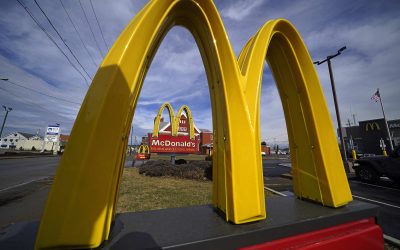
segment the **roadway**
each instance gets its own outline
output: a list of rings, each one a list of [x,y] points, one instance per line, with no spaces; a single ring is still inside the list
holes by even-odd
[[[56,168],[60,159],[60,156],[48,156],[46,157],[22,158],[0,159],[0,192],[14,187],[43,179],[54,176],[56,171]]]
[[[381,178],[380,182],[376,184],[367,184],[359,181],[354,177],[349,179],[350,187],[353,195],[353,199],[359,200],[377,205],[380,207],[378,220],[385,234],[400,240],[400,187],[388,179],[386,178]],[[276,190],[286,195],[293,195],[293,190],[291,180],[287,178],[282,178],[282,174],[290,174],[290,161],[263,160],[264,174],[264,183],[266,187]]]

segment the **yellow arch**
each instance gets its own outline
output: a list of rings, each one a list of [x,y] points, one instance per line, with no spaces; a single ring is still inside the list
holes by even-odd
[[[167,102],[165,103],[163,103],[160,108],[156,118],[155,117],[153,132],[153,137],[158,137],[159,128],[160,122],[162,115],[163,112],[166,106],[167,110],[168,109],[171,126],[171,131],[173,136],[176,136],[175,128],[176,126],[174,116],[174,111],[171,105]]]
[[[194,140],[194,124],[191,111],[187,105],[182,105],[180,109],[178,111],[175,117],[175,129],[174,134],[177,135],[179,127],[181,115],[184,110],[186,112],[189,122],[189,129],[190,129],[189,133],[190,139]]]
[[[242,74],[246,76],[247,80],[242,82],[244,87],[250,114],[256,124],[255,129],[259,129],[260,79],[262,75],[265,58],[268,62],[275,79],[281,99],[287,125],[292,165],[293,185],[295,193],[298,197],[313,200],[327,206],[338,207],[344,205],[352,200],[340,153],[337,146],[335,132],[317,75],[307,50],[300,36],[295,29],[289,22],[282,20],[275,20],[266,23],[246,45],[239,57],[239,64]]]
[[[213,205],[225,213],[226,219],[234,223],[243,223],[266,218],[260,149],[259,106],[262,66],[266,55],[277,82],[284,108],[288,128],[291,151],[293,151],[295,192],[301,198],[307,198],[335,207],[345,204],[351,200],[351,195],[343,168],[333,128],[319,83],[308,52],[294,28],[285,20],[270,21],[247,43],[237,63],[217,10],[211,0],[152,0],[144,7],[124,30],[111,49],[96,74],[82,105],[71,134],[69,143],[60,162],[55,180],[52,186],[41,222],[36,243],[36,248],[58,248],[62,247],[95,248],[108,238],[111,223],[114,215],[120,177],[122,172],[130,126],[144,77],[158,46],[169,29],[175,25],[181,25],[189,29],[197,43],[206,68],[212,106],[214,135],[213,178]]]

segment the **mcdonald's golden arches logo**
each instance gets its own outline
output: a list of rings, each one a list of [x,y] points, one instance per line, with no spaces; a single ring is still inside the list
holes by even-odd
[[[378,123],[376,122],[370,122],[366,124],[365,127],[365,131],[367,131],[371,130],[371,131],[375,130],[375,129],[379,131],[380,129],[380,127]]]
[[[143,144],[139,146],[137,153],[140,154],[149,154],[150,152],[148,145],[145,145]]]
[[[158,112],[154,122],[153,135],[153,137],[158,137],[159,127],[162,114],[165,108],[167,108],[169,115],[171,126],[171,132],[172,136],[177,136],[181,117],[181,115],[184,111],[186,113],[188,121],[189,121],[189,133],[190,139],[194,139],[195,138],[194,129],[194,124],[191,111],[187,105],[182,105],[175,116],[174,111],[171,105],[167,102],[162,104]]]

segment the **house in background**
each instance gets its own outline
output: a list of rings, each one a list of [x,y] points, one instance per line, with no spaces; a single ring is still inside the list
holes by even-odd
[[[30,150],[38,151],[42,150],[58,152],[59,151],[63,151],[69,139],[69,135],[60,134],[59,141],[57,142],[46,141],[40,136],[36,134],[25,133],[21,132],[13,132],[4,137],[0,139],[0,149]]]
[[[13,132],[4,137],[0,139],[0,148],[5,149],[18,149],[17,145],[21,143],[22,141],[33,140],[43,140],[38,135],[34,134],[25,133],[21,132]]]

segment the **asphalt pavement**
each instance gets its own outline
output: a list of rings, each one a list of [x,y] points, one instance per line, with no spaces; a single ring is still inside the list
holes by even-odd
[[[379,222],[385,234],[390,236],[396,239],[400,239],[400,187],[387,178],[383,178],[376,184],[369,184],[363,183],[353,176],[349,180],[351,190],[354,199],[374,204],[379,206]],[[286,195],[293,195],[293,190],[291,180],[286,177],[281,177],[290,173],[291,167],[290,161],[285,161],[263,160],[264,180],[264,185],[270,188],[272,188]]]
[[[4,159],[0,159],[0,192],[20,185],[54,176],[56,171],[60,157],[58,156],[48,156],[44,157],[26,158]]]

